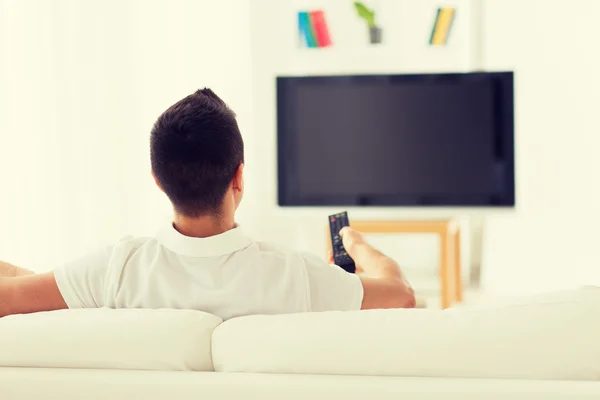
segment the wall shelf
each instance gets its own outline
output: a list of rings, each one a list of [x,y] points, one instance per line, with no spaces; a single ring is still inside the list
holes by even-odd
[[[281,69],[281,74],[302,75],[329,74],[393,73],[451,72],[469,71],[469,65],[463,58],[455,56],[456,49],[449,47],[434,48],[427,46],[422,46],[412,49],[408,52],[397,46],[381,44],[368,47],[331,47],[319,49],[311,48],[303,48],[293,49],[287,53],[285,64]]]

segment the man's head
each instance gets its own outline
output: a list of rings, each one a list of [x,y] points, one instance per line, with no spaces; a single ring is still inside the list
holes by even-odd
[[[177,213],[187,217],[197,217],[209,215],[218,215],[223,211],[224,203],[237,208],[244,192],[242,178],[244,156],[243,141],[236,120],[235,113],[214,93],[209,89],[203,89],[191,94],[169,108],[158,118],[151,132],[151,158],[152,170],[157,183],[170,199]]]

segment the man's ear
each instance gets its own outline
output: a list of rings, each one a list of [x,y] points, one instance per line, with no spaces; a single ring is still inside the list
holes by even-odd
[[[159,191],[160,189],[163,193],[164,191],[159,182],[153,171],[152,170],[151,174],[154,180],[156,185],[159,189]]]
[[[241,163],[236,170],[232,182],[232,187],[234,191],[243,192],[244,186],[243,177],[243,173],[244,165],[245,164]]]

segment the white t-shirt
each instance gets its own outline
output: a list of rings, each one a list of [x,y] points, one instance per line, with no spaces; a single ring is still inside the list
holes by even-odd
[[[55,278],[59,289],[69,308],[165,308],[201,310],[227,319],[238,316],[254,314],[267,314],[360,309],[363,296],[363,287],[358,277],[334,265],[330,265],[316,256],[295,252],[250,239],[237,227],[222,234],[206,238],[185,237],[170,225],[151,238],[125,238],[114,245],[70,263],[55,271]]]

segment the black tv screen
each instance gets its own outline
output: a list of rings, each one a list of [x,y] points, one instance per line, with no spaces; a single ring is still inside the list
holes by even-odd
[[[513,72],[495,72],[490,73],[285,77],[277,77],[278,196],[280,206],[423,206],[510,207],[515,205],[514,170]]]

